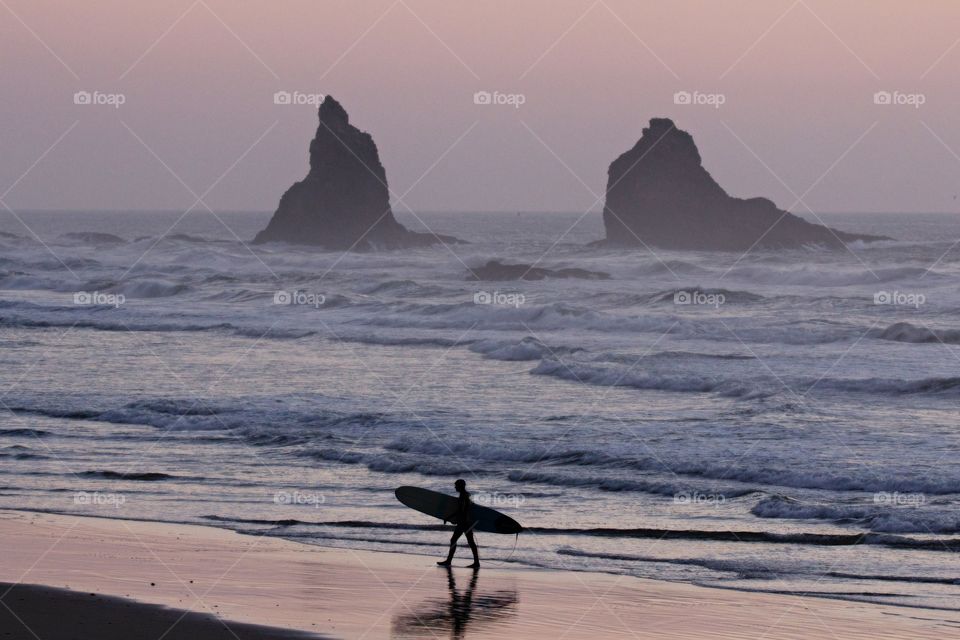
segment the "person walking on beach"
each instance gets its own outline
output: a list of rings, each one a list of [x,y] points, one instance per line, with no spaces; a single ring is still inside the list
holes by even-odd
[[[437,565],[449,567],[455,554],[458,540],[464,534],[473,554],[474,562],[469,568],[479,568],[480,564],[478,550],[473,533],[474,522],[472,516],[472,504],[469,493],[466,489],[466,482],[462,478],[455,481],[455,488],[458,493],[457,508],[455,515],[455,527],[446,560],[438,562]]]

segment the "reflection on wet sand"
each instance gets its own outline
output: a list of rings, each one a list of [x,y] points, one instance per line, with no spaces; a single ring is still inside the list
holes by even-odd
[[[498,621],[500,619],[514,615],[518,597],[516,590],[510,589],[503,589],[487,593],[477,592],[479,570],[473,570],[468,584],[461,592],[457,588],[455,575],[452,568],[446,567],[448,581],[449,599],[431,598],[416,606],[409,608],[406,613],[395,616],[392,622],[392,638],[407,638],[438,637],[439,633],[449,631],[452,639],[465,639],[468,625],[475,626]]]

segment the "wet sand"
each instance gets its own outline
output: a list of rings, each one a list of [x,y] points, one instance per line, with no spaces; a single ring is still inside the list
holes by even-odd
[[[960,632],[960,614],[784,595],[748,593],[603,574],[539,570],[491,564],[476,572],[461,566],[449,571],[436,567],[432,558],[397,554],[329,549],[206,527],[5,511],[0,513],[0,544],[4,550],[0,582],[45,586],[72,592],[4,587],[0,636],[34,638],[13,615],[20,608],[28,618],[38,606],[46,634],[36,633],[44,640],[66,637],[111,637],[108,633],[137,609],[138,627],[124,626],[126,638],[159,638],[185,610],[196,613],[182,618],[164,638],[284,638],[280,631],[242,627],[248,624],[347,638],[607,638],[655,637],[660,638],[941,638]],[[79,633],[79,624],[101,624],[100,632]],[[208,624],[209,633],[183,631],[190,625]],[[220,620],[235,630],[223,636]],[[458,563],[465,566],[470,560],[462,554]],[[143,607],[138,603],[171,608]]]
[[[203,614],[136,602],[132,600],[34,585],[0,583],[0,595],[5,606],[0,607],[0,632],[5,640],[74,640],[78,639],[115,640],[128,640],[132,638],[163,638],[167,640],[231,640],[307,640],[322,636],[281,629],[275,629],[224,621],[213,615]]]

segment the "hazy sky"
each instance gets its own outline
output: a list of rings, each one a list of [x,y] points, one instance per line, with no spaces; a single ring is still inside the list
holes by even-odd
[[[308,144],[316,127],[315,105],[274,105],[274,91],[333,94],[346,106],[353,123],[375,136],[394,196],[416,210],[584,210],[600,207],[609,162],[634,144],[650,117],[668,116],[694,135],[709,172],[734,196],[764,195],[799,211],[957,211],[960,188],[960,3],[956,0],[596,0],[165,0],[156,3],[121,0],[0,0],[0,82],[4,91],[0,133],[0,196],[13,209],[187,209],[200,198],[213,209],[273,210],[283,190],[306,173]],[[123,94],[122,106],[74,104],[75,91]],[[523,95],[522,106],[474,104],[478,90]],[[681,90],[723,105],[673,103]],[[877,91],[886,91],[905,104],[874,104]]]

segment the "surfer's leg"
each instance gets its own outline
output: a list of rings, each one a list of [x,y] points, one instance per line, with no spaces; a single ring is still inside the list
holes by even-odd
[[[480,563],[478,551],[478,548],[475,541],[472,529],[466,531],[466,538],[471,550],[473,554],[474,562],[472,567],[479,567]]]
[[[455,554],[457,542],[463,532],[458,527],[454,531],[450,544],[448,555],[445,561],[438,562],[439,565],[444,566],[448,566],[450,565]]]

